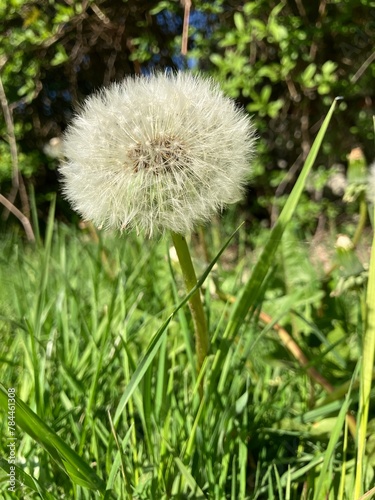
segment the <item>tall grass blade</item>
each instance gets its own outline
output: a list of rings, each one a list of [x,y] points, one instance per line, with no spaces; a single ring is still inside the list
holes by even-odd
[[[333,480],[329,473],[330,466],[334,457],[334,452],[344,426],[346,414],[348,413],[351,402],[350,396],[352,388],[353,382],[358,376],[359,365],[358,364],[353,374],[351,383],[347,394],[338,416],[337,421],[330,438],[327,448],[325,452],[324,459],[314,494],[313,500],[319,500],[322,498],[328,497],[328,492],[322,492],[323,488],[326,482],[332,484]]]
[[[54,223],[56,200],[55,196],[51,202],[48,219],[44,247],[43,252],[39,290],[34,318],[32,322],[26,321],[29,330],[32,354],[35,390],[35,398],[38,415],[43,416],[44,412],[44,401],[42,388],[44,387],[44,376],[45,370],[41,366],[38,344],[43,322],[42,318],[47,298],[47,290],[51,249]]]
[[[375,233],[374,235],[372,245],[370,261],[366,300],[366,318],[362,352],[362,367],[360,377],[360,396],[359,407],[358,430],[357,457],[357,465],[354,492],[354,498],[358,499],[363,491],[363,464],[365,453],[367,428],[370,402],[370,397],[372,382],[372,378],[374,363],[375,341]]]
[[[190,291],[169,316],[158,330],[149,345],[144,355],[125,390],[117,407],[113,421],[115,429],[127,403],[139,384],[156,355],[163,340],[164,335],[171,320],[182,307],[188,302],[190,298],[203,284],[217,261],[239,229],[238,227],[232,234],[207,268],[201,277],[197,282],[196,286]]]
[[[32,220],[32,224],[35,237],[35,240],[38,246],[39,246],[41,242],[40,233],[39,223],[36,203],[34,186],[31,183],[29,190],[29,197],[31,212]]]
[[[276,251],[281,241],[282,236],[287,225],[292,218],[305,185],[307,177],[314,163],[336,106],[338,99],[337,97],[332,104],[328,113],[313,143],[302,170],[294,187],[281,213],[257,262],[249,279],[234,306],[225,334],[225,338],[232,338],[236,335],[244,320],[250,306],[254,305],[259,297],[259,292],[270,268],[271,268]]]
[[[185,480],[189,487],[192,491],[194,495],[194,499],[198,500],[202,500],[207,498],[201,489],[198,485],[193,477],[189,471],[178,457],[175,457],[175,462]]]
[[[236,335],[244,322],[250,307],[255,306],[257,301],[260,297],[268,276],[273,264],[273,260],[282,238],[283,234],[295,211],[306,182],[307,177],[313,165],[318,153],[338,101],[341,98],[336,98],[333,102],[313,143],[304,165],[295,185],[275,225],[271,231],[270,235],[264,248],[254,267],[249,279],[239,294],[239,298],[235,302],[218,350],[217,350],[212,368],[210,386],[213,391],[221,372],[221,368],[227,353],[228,340],[232,340]]]
[[[15,476],[16,480],[19,484],[18,488],[19,487],[23,488],[27,487],[28,488],[35,493],[37,493],[42,500],[55,500],[55,497],[45,490],[38,481],[27,473],[19,466],[15,465]],[[9,462],[0,456],[0,466],[9,476],[10,472],[10,467]],[[24,493],[24,491],[21,492]]]
[[[125,465],[123,462],[122,457],[123,453],[127,446],[131,436],[132,428],[131,426],[127,432],[121,443],[121,446],[118,442],[119,446],[118,450],[116,453],[110,472],[108,476],[107,485],[107,490],[113,489],[116,477],[116,476],[120,467],[122,467],[123,474],[126,474],[125,469]],[[128,487],[128,482],[126,477],[122,479],[126,482],[126,487]],[[117,445],[117,440],[116,443]]]
[[[16,406],[17,424],[46,450],[60,467],[68,474],[74,483],[104,493],[105,489],[105,483],[94,472],[79,455],[75,452],[46,424],[21,400],[15,396],[16,401],[15,406]],[[7,411],[8,400],[7,391],[1,383],[0,386],[0,407],[5,411]]]

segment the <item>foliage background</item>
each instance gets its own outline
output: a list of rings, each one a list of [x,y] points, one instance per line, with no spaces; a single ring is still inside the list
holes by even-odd
[[[194,1],[191,9],[187,57],[181,56],[180,49],[184,7],[179,1],[157,1],[125,0],[76,2],[47,0],[3,0],[0,4],[0,70],[6,98],[14,120],[19,166],[28,186],[34,185],[41,214],[45,215],[48,195],[58,189],[56,170],[58,160],[46,154],[50,140],[61,136],[75,109],[86,96],[100,87],[130,74],[145,73],[155,68],[190,69],[212,75],[221,82],[223,89],[253,115],[260,135],[259,156],[247,202],[248,218],[253,221],[270,218],[272,207],[269,200],[276,193],[278,197],[288,190],[305,159],[313,138],[333,98],[339,95],[344,97],[325,142],[321,172],[346,167],[347,155],[353,147],[360,146],[370,162],[374,153],[371,140],[375,70],[373,46],[375,31],[375,15],[374,2],[370,0],[323,1],[318,2],[257,0],[248,2],[216,0],[212,2]],[[12,164],[5,121],[0,123],[0,185],[2,194],[7,194],[11,188]],[[70,219],[71,213],[59,196],[58,213]],[[312,198],[319,196],[319,187],[312,186]],[[327,196],[336,197],[328,188]]]

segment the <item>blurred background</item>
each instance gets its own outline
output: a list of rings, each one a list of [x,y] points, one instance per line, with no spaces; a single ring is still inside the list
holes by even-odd
[[[373,131],[375,60],[374,42],[375,28],[375,3],[369,0],[301,0],[209,1],[91,0],[80,2],[72,0],[1,0],[0,5],[0,96],[3,115],[0,121],[0,157],[1,229],[5,230],[10,227],[24,229],[6,207],[6,200],[30,219],[30,192],[40,221],[45,220],[52,194],[59,192],[57,167],[61,153],[61,136],[74,111],[86,96],[102,86],[131,74],[147,73],[155,69],[187,69],[213,76],[221,85],[225,93],[232,97],[254,117],[260,138],[257,157],[247,198],[241,205],[248,224],[270,225],[302,166],[312,142],[333,99],[340,95],[344,98],[334,116],[299,213],[300,223],[315,232],[322,212],[329,211],[329,218],[337,221],[345,210],[342,200],[345,185],[349,154],[354,150],[367,166],[374,157]],[[56,216],[68,222],[76,217],[59,193]]]

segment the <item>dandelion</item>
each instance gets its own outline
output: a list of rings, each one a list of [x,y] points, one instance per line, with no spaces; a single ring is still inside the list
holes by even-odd
[[[250,164],[255,142],[254,130],[249,117],[224,95],[212,80],[181,72],[174,74],[154,74],[150,76],[126,79],[107,88],[88,98],[66,132],[64,140],[64,152],[66,159],[60,167],[64,193],[76,211],[99,227],[124,230],[133,229],[149,236],[168,230],[182,234],[188,233],[198,224],[206,221],[227,205],[240,199],[249,176]]]
[[[150,236],[170,229],[188,292],[196,286],[197,280],[184,235],[229,204],[237,201],[242,195],[249,176],[250,162],[254,149],[255,133],[249,117],[224,95],[212,80],[194,76],[188,73],[160,74],[145,77],[128,78],[105,89],[87,99],[67,130],[64,139],[65,160],[60,167],[64,193],[73,206],[83,217],[100,227],[123,230],[133,229]],[[198,289],[189,300],[195,330],[197,361],[200,369],[208,351],[209,341],[204,311]]]

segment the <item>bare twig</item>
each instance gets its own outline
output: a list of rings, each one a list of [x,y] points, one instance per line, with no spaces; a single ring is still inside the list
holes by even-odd
[[[306,11],[303,4],[301,0],[295,0],[296,5],[300,15],[302,18],[307,19]]]
[[[351,83],[356,83],[361,77],[368,67],[369,66],[370,66],[375,59],[375,50],[366,60],[361,66],[355,74],[355,75],[352,76],[350,80]]]
[[[141,73],[141,65],[138,59],[133,59],[133,63],[134,69],[135,74],[140,75]],[[131,54],[133,54],[135,50],[133,43],[131,38],[127,38],[126,41],[126,45]]]
[[[17,217],[22,224],[25,230],[26,235],[29,241],[31,242],[35,242],[35,238],[33,230],[29,220],[22,212],[18,209],[6,198],[2,195],[0,193],[0,203],[2,203],[7,209],[10,212]]]
[[[330,394],[334,392],[334,388],[314,367],[310,366],[310,362],[296,342],[293,339],[286,330],[276,323],[272,327],[277,333],[282,343],[298,362],[302,366],[306,369],[306,371],[310,378],[316,382],[325,389],[326,392]],[[346,416],[348,427],[354,439],[356,439],[356,422],[354,416],[348,413]],[[267,324],[271,323],[272,319],[269,315],[262,311],[261,311],[259,316],[262,321]]]
[[[365,494],[361,496],[358,500],[370,500],[373,494],[374,496],[375,492],[375,487],[373,488],[365,493]]]
[[[8,139],[11,154],[12,166],[12,182],[14,187],[18,190],[19,182],[19,177],[17,145],[16,140],[13,121],[11,113],[6,96],[4,87],[2,81],[0,74],[0,101],[2,108],[7,129]]]
[[[300,96],[290,75],[287,75],[285,79],[286,85],[287,83],[288,90],[292,100],[295,102],[297,102],[300,100]]]
[[[319,30],[323,24],[323,20],[326,14],[327,0],[321,0],[320,5],[319,3],[318,15],[319,15],[318,19],[315,24],[317,30]],[[314,39],[311,45],[310,50],[310,58],[313,62],[315,60],[318,48],[318,44],[316,40],[317,39]]]
[[[98,6],[94,3],[90,5],[91,8],[95,14],[103,23],[108,25],[111,24],[111,21]]]
[[[16,139],[12,115],[5,92],[2,80],[0,74],[0,101],[6,125],[8,140],[10,148],[12,167],[12,189],[8,199],[9,203],[14,207],[14,201],[18,193],[19,193],[22,205],[24,216],[29,219],[30,217],[30,207],[27,194],[23,180],[19,170],[18,155]]]
[[[332,393],[334,390],[333,386],[313,367],[309,366],[309,361],[301,349],[286,330],[277,323],[273,325],[273,328],[277,333],[281,341],[287,349],[299,363],[301,366],[306,367],[306,371],[310,377],[314,380],[325,389],[327,393]],[[260,311],[259,317],[264,323],[269,324],[273,321],[271,317],[266,312]]]
[[[184,10],[183,29],[182,35],[181,50],[181,54],[183,55],[187,55],[188,37],[189,20],[191,5],[191,0],[183,0],[182,2],[184,6]]]
[[[118,54],[121,50],[121,43],[123,35],[125,28],[125,24],[120,24],[117,29],[117,31],[114,37],[113,44],[112,42],[113,49],[108,59],[107,66],[104,77],[103,81],[104,85],[108,85],[113,75],[114,66]]]

